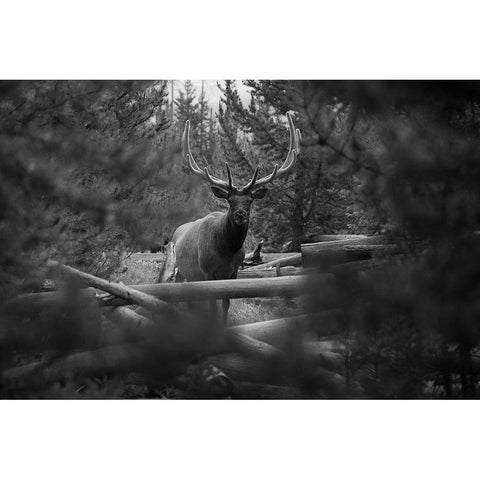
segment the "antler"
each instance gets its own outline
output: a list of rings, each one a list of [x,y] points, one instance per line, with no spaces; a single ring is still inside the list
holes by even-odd
[[[258,180],[257,179],[259,168],[255,169],[252,179],[243,187],[242,191],[250,190],[254,188],[271,182],[276,178],[290,171],[295,163],[300,150],[300,145],[301,135],[299,129],[295,129],[291,113],[287,112],[287,117],[289,125],[290,141],[289,150],[286,158],[280,169],[276,164],[272,173]],[[187,119],[182,137],[182,154],[186,157],[190,170],[195,174],[215,185],[227,190],[233,189],[232,175],[229,165],[225,162],[228,179],[228,182],[211,175],[206,167],[202,170],[195,161],[190,148],[190,140],[189,136],[190,130],[190,121]]]
[[[295,129],[291,113],[287,112],[287,117],[289,125],[290,141],[289,150],[286,159],[280,168],[276,164],[272,173],[258,180],[256,180],[258,173],[258,167],[257,167],[251,180],[243,189],[252,189],[255,187],[269,183],[275,179],[291,170],[295,163],[297,157],[300,152],[300,145],[301,135],[299,129]]]
[[[214,176],[209,173],[206,166],[202,171],[194,159],[190,146],[190,140],[189,136],[190,130],[190,122],[188,119],[186,122],[184,131],[182,137],[182,154],[186,157],[190,170],[195,174],[210,182],[212,184],[220,187],[226,189],[232,189],[232,178],[230,169],[227,163],[226,166],[228,178],[228,183]]]

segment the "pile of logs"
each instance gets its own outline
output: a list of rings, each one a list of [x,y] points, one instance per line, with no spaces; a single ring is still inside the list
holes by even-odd
[[[335,272],[336,267],[354,262],[358,264],[361,262],[370,260],[370,262],[362,263],[363,267],[367,269],[376,264],[378,259],[389,258],[402,252],[402,248],[393,242],[389,242],[388,238],[382,235],[316,235],[318,242],[302,244],[300,253],[291,253],[277,256],[275,259],[238,271],[238,278],[261,278],[285,276],[305,275],[314,272],[328,273]]]
[[[128,286],[107,281],[67,266],[51,262],[50,267],[64,277],[73,279],[84,287],[79,292],[85,302],[92,302],[101,307],[114,332],[120,330],[122,334],[112,334],[100,349],[75,352],[51,361],[44,360],[4,370],[1,379],[3,385],[24,386],[35,380],[53,382],[65,375],[102,375],[149,371],[151,382],[163,380],[154,376],[169,362],[180,360],[196,366],[193,370],[200,385],[197,395],[242,398],[295,398],[322,397],[322,389],[310,390],[305,386],[312,384],[312,379],[293,378],[290,372],[301,370],[301,365],[308,365],[310,374],[331,392],[333,387],[338,396],[347,395],[346,388],[352,388],[343,374],[348,351],[340,341],[322,338],[334,332],[343,321],[344,310],[336,279],[339,267],[355,262],[365,268],[380,258],[400,252],[399,248],[380,236],[351,236],[344,238],[302,245],[301,253],[286,254],[267,263],[259,264],[261,246],[254,251],[250,263],[254,265],[239,271],[238,279],[187,283],[172,283],[175,277],[174,246],[166,246],[166,260],[160,283]],[[199,302],[212,299],[265,297],[306,297],[314,295],[316,310],[312,313],[223,328],[213,325],[208,315],[194,315],[176,304],[183,302]],[[6,305],[6,311],[24,312],[32,315],[61,301],[62,291],[19,295]]]

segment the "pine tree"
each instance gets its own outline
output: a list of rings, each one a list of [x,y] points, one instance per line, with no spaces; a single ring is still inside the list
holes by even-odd
[[[252,150],[250,158],[254,158],[254,165],[259,164],[263,170],[270,173],[275,163],[280,164],[284,161],[289,145],[288,131],[284,120],[286,112],[293,109],[298,112],[296,122],[303,135],[303,148],[295,169],[287,178],[279,179],[270,187],[271,193],[263,204],[265,209],[272,214],[265,218],[283,218],[282,222],[264,222],[262,236],[275,239],[275,246],[290,240],[292,250],[298,250],[309,228],[321,228],[325,234],[333,230],[353,233],[355,226],[349,226],[338,214],[338,209],[354,203],[343,183],[347,180],[337,173],[334,183],[332,179],[333,173],[330,163],[352,146],[346,122],[340,121],[335,110],[335,103],[318,95],[307,104],[301,104],[306,86],[301,82],[277,81],[249,81],[245,84],[251,89],[251,101],[248,107],[243,106],[232,82],[227,82],[224,90],[226,115],[222,110],[223,116],[220,121],[224,135],[227,155],[232,151],[245,160],[246,154],[238,147],[239,137],[235,133],[239,128]],[[334,149],[328,149],[318,141],[320,134],[336,144]],[[312,106],[317,109],[312,123],[311,112]]]
[[[175,112],[175,118],[179,129],[182,131],[186,121],[189,120],[193,131],[195,131],[198,125],[200,116],[199,111],[199,104],[197,98],[197,92],[191,80],[184,81],[183,90],[179,91],[178,95],[174,101],[176,109]]]
[[[169,127],[165,89],[166,82],[113,82],[45,81],[41,82],[13,82],[4,92],[4,100],[0,105],[0,114],[13,110],[10,115],[1,115],[1,142],[5,159],[0,164],[0,193],[2,208],[0,263],[11,266],[3,271],[0,284],[5,293],[22,285],[24,277],[34,279],[41,272],[37,267],[52,257],[101,275],[108,275],[125,249],[145,248],[164,228],[159,204],[164,194],[165,172],[170,156],[166,155],[165,135]],[[174,177],[169,184],[174,188]]]
[[[209,124],[209,111],[208,102],[205,91],[204,85],[205,81],[202,81],[201,93],[198,102],[198,119],[197,128],[198,148],[200,157],[204,157],[206,153],[207,147],[207,139]]]
[[[219,107],[218,120],[220,128],[219,133],[219,138],[224,159],[227,162],[235,169],[236,177],[239,182],[247,182],[247,179],[253,174],[254,167],[251,163],[247,152],[249,148],[248,142],[245,142],[246,137],[243,133],[235,116],[234,108],[241,103],[240,99],[232,81],[226,80],[223,88],[221,88],[223,95]]]
[[[217,128],[217,124],[213,113],[213,109],[211,108],[209,109],[208,124],[206,139],[205,154],[206,158],[213,160],[217,142],[217,134],[218,136]]]

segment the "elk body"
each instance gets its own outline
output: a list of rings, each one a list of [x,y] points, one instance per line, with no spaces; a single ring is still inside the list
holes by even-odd
[[[250,181],[243,187],[234,186],[230,166],[226,162],[227,182],[209,174],[207,167],[201,170],[192,155],[189,138],[190,124],[187,120],[182,139],[182,151],[192,172],[210,183],[213,194],[217,197],[228,201],[229,207],[226,212],[213,212],[202,218],[182,225],[175,231],[172,241],[175,247],[176,265],[180,274],[188,281],[235,279],[244,259],[245,253],[243,246],[248,230],[251,204],[254,200],[263,198],[267,192],[265,185],[291,170],[296,160],[299,150],[300,134],[299,129],[295,130],[291,114],[287,113],[290,135],[290,147],[286,159],[280,168],[276,165],[270,175],[257,179],[259,168],[257,167]],[[226,322],[230,302],[227,298],[223,303],[223,317]],[[216,300],[211,300],[212,314],[216,317]]]

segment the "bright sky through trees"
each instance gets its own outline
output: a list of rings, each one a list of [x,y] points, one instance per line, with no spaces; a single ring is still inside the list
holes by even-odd
[[[222,80],[205,80],[204,83],[205,92],[209,105],[215,111],[217,111],[221,96],[221,92],[217,84],[223,85],[224,81]],[[248,103],[250,96],[247,89],[239,79],[235,83],[241,99],[244,104]],[[183,89],[184,80],[174,80],[174,96],[177,96],[178,89]],[[192,80],[199,96],[202,86],[202,80]]]

